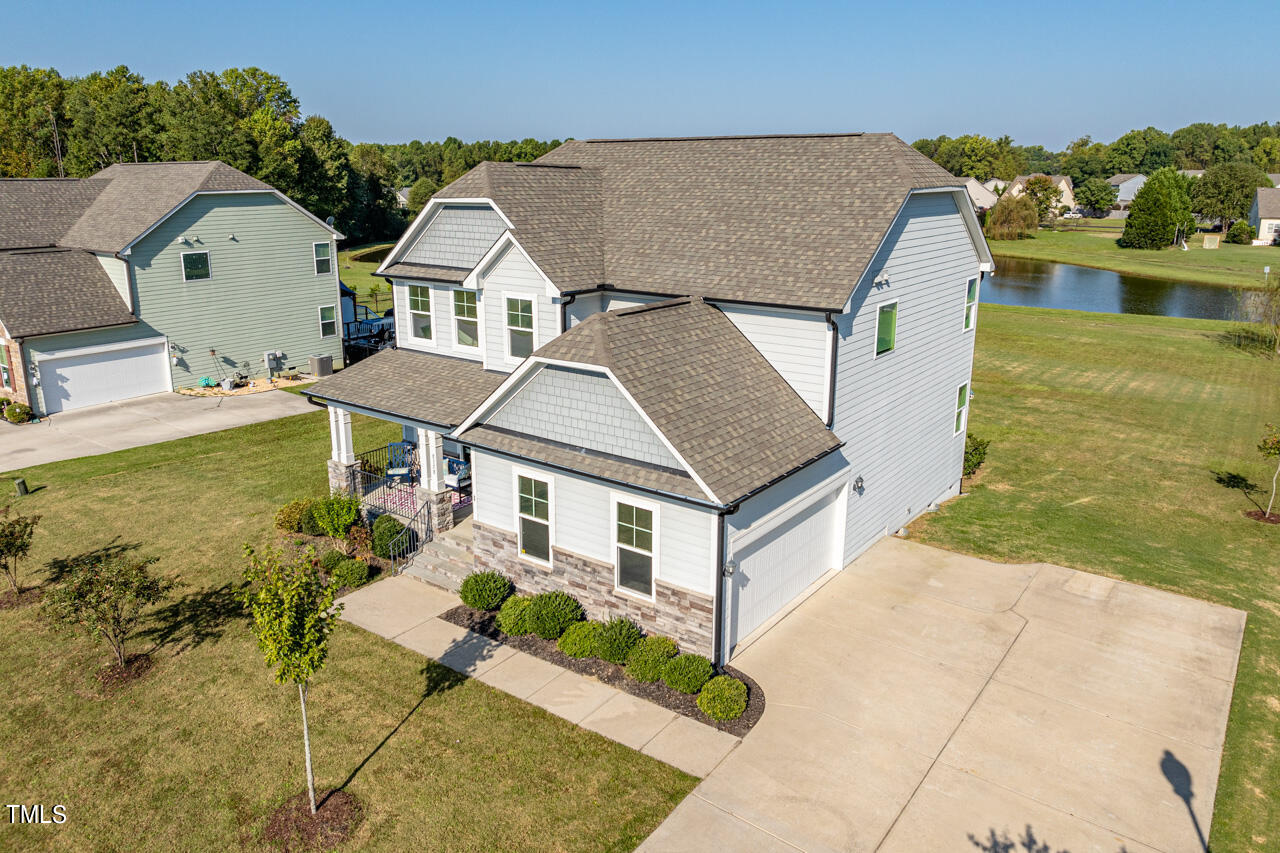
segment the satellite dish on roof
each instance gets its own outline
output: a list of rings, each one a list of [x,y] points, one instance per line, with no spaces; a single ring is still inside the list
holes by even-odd
[[[332,228],[334,224],[335,218],[332,214],[325,219],[326,225]]]

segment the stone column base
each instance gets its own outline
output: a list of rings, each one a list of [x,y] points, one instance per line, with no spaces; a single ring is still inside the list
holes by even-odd
[[[344,463],[330,458],[327,463],[329,488],[331,493],[338,492],[350,493],[354,490],[353,472],[360,468],[360,462]]]
[[[417,497],[419,502],[427,507],[433,531],[439,533],[452,529],[454,525],[453,517],[452,494],[451,490],[445,489],[435,492],[419,487],[417,491]]]

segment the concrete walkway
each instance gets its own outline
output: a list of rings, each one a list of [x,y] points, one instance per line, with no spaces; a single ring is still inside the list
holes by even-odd
[[[456,595],[403,575],[377,582],[343,597],[343,619],[541,708],[698,777],[706,777],[741,742],[737,738],[601,683],[499,643],[435,617],[459,604]]]
[[[0,472],[85,456],[94,455],[221,430],[318,410],[302,396],[278,390],[228,397],[196,397],[173,393],[158,394],[54,414],[35,424],[13,425],[0,420]]]
[[[733,660],[763,687],[767,701],[764,717],[640,848],[646,851],[953,851],[1045,849],[1104,853],[1205,852],[1245,615],[1240,611],[1052,565],[1002,565],[889,538],[838,574]]]

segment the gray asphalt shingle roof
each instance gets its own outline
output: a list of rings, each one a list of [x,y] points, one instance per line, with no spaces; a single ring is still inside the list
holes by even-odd
[[[441,281],[453,283],[460,283],[465,280],[470,271],[466,269],[429,264],[406,262],[400,262],[391,265],[381,272],[385,275],[405,279],[411,279],[429,281]]]
[[[97,258],[89,252],[71,249],[46,249],[0,252],[0,318],[11,337],[18,338],[137,322],[123,301]]]
[[[0,249],[29,248],[55,246],[88,208],[94,199],[107,185],[107,181],[96,179],[0,179]]]
[[[483,163],[436,195],[440,198],[491,197],[511,220],[517,240],[558,287],[567,291],[607,285],[624,290],[838,310],[843,306],[911,189],[960,186],[964,183],[892,134],[834,134],[830,135],[569,141],[531,164]]]
[[[642,307],[594,314],[534,353],[538,357],[608,368],[667,440],[721,503],[729,504],[840,447],[842,443],[722,312],[698,297],[671,300]],[[636,465],[620,459],[609,478],[626,482]],[[594,472],[607,471],[608,460],[593,459]],[[530,453],[536,458],[555,463],[555,459]]]

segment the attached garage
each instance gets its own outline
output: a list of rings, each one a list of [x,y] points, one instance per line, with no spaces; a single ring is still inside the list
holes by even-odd
[[[840,565],[844,512],[844,488],[837,484],[780,511],[776,518],[765,519],[730,540],[731,554],[737,566],[727,583],[725,606],[726,650],[731,657],[739,643],[787,605],[824,574]]]
[[[47,351],[38,358],[37,366],[44,413],[49,414],[171,390],[166,341],[161,337],[102,345]]]

